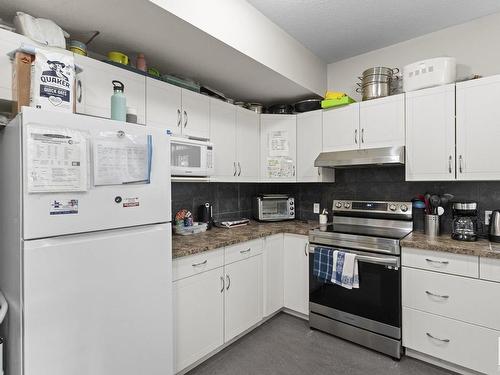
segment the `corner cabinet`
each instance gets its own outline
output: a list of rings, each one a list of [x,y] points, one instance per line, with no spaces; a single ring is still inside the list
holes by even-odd
[[[237,182],[255,182],[259,181],[259,168],[260,132],[260,114],[240,107],[236,107],[236,157],[238,169],[237,178]]]
[[[406,181],[455,180],[455,84],[415,91],[406,93]]]
[[[500,107],[499,103],[500,93],[500,75],[462,82],[456,84],[456,94],[457,116],[456,122],[457,140],[457,180],[500,180],[500,165],[498,161],[498,149],[500,142]]]
[[[263,294],[263,315],[267,317],[281,310],[284,305],[284,234],[278,234],[272,236],[266,237],[264,241],[263,276],[264,293]]]
[[[277,181],[286,182],[296,182],[296,127],[297,115],[266,114],[261,115],[260,139],[261,181],[266,182],[273,182]]]
[[[334,182],[334,169],[330,168],[320,168],[314,166],[315,160],[322,150],[323,130],[323,110],[302,113],[297,115],[297,182]]]
[[[296,235],[292,234],[284,234],[284,307],[304,315],[309,315],[309,254],[308,250],[309,244],[307,236]]]

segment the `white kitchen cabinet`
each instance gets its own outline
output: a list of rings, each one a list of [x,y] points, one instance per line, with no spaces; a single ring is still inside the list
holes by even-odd
[[[12,63],[10,58],[7,54],[17,49],[24,42],[28,41],[27,37],[6,30],[0,29],[0,100],[12,100]]]
[[[494,281],[500,284],[500,259],[492,258],[480,258],[480,265],[479,270],[480,278],[486,280]]]
[[[210,133],[210,122],[209,118],[210,114],[210,106],[209,97],[186,89],[182,89],[182,135],[189,137],[203,139],[209,139]]]
[[[182,106],[181,95],[181,88],[159,80],[154,78],[148,77],[146,80],[146,120],[147,126],[159,127],[161,128],[170,129],[175,134],[181,134],[181,122],[182,118],[181,111]]]
[[[500,165],[498,161],[498,146],[500,142],[500,107],[498,99],[500,95],[500,75],[457,83],[456,88],[456,95],[457,117],[456,121],[457,139],[457,180],[500,180]]]
[[[297,182],[334,182],[334,169],[330,168],[320,168],[314,166],[315,160],[322,150],[323,134],[323,110],[302,113],[297,115]]]
[[[236,107],[236,158],[238,170],[237,177],[238,182],[255,182],[259,181],[259,160],[260,138],[260,116],[258,113],[240,107]]]
[[[222,267],[176,281],[173,284],[174,318],[174,348],[175,372],[179,372],[224,344],[224,275]]]
[[[442,86],[406,93],[406,181],[455,180],[455,84]]]
[[[225,342],[229,341],[261,321],[263,316],[262,305],[262,254],[254,256],[240,261],[238,261],[225,266],[226,281],[225,286]]]
[[[235,180],[238,171],[236,159],[236,109],[234,105],[224,102],[220,100],[211,98],[210,101],[210,139],[214,146],[214,174],[211,179],[215,181],[226,182],[231,182]]]
[[[110,118],[111,114],[111,97],[113,94],[113,89],[112,80],[118,80],[124,84],[124,93],[126,97],[126,103],[127,107],[133,107],[137,110],[138,124],[146,124],[146,77],[142,75],[87,57],[75,54],[75,62],[84,70],[76,76],[76,112],[87,115]]]
[[[299,235],[289,234],[284,234],[284,307],[294,311],[305,315],[309,315],[309,266],[308,237]]]
[[[260,143],[261,155],[261,179],[268,182],[273,181],[292,182],[296,182],[296,115],[261,114],[261,121]]]
[[[382,98],[361,102],[359,108],[360,133],[359,143],[361,149],[377,148],[382,147],[405,146],[405,98],[404,94],[399,94]]]
[[[264,305],[264,316],[267,317],[280,310],[284,305],[284,234],[278,234],[272,236],[266,237],[265,241],[263,265]]]
[[[349,105],[333,108],[323,111],[323,152],[341,151],[358,149],[360,144],[359,125],[359,103],[355,103]]]

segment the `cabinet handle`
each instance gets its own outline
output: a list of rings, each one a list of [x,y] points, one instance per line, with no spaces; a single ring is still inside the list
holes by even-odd
[[[229,276],[230,275],[226,275],[226,276],[227,283],[226,290],[229,290],[231,284],[231,280]]]
[[[80,102],[81,104],[83,92],[82,84],[81,80],[78,80],[77,83],[78,92],[79,92],[77,100],[79,104]]]
[[[177,126],[180,127],[181,125],[181,110],[179,109],[177,109],[177,113],[178,117]]]
[[[449,343],[450,341],[450,339],[441,339],[434,336],[427,332],[426,334],[429,338],[440,341],[445,343]]]
[[[220,293],[224,293],[223,292],[225,288],[225,281],[223,276],[220,277],[221,283],[221,288]]]
[[[294,164],[293,169],[293,176],[297,175],[296,174],[296,169]]]
[[[354,141],[355,139],[355,144],[358,144],[358,129],[355,129],[355,134]]]
[[[308,242],[305,243],[304,252],[306,257],[308,256],[308,252],[309,244]]]
[[[183,111],[185,120],[184,121],[184,127],[185,129],[188,123],[188,115],[186,110]]]
[[[192,264],[192,267],[196,267],[200,266],[205,265],[207,264],[207,260],[202,261],[204,262],[196,263]]]
[[[440,261],[434,260],[427,258],[425,260],[430,263],[435,263],[445,265],[449,264],[449,261]]]
[[[452,172],[452,157],[450,154],[449,158],[448,163],[449,161],[449,168],[448,168],[450,175]]]
[[[361,133],[361,143],[364,143],[364,128],[362,128]]]
[[[236,176],[237,173],[236,162],[233,162],[233,176]]]
[[[242,175],[241,174],[241,166],[239,161],[238,163],[238,176]]]
[[[462,161],[463,161],[462,155],[460,155],[459,158],[459,172],[462,173],[463,173]]]
[[[319,177],[321,174],[320,169],[321,171],[320,167],[317,167],[317,172]]]
[[[433,297],[436,297],[444,299],[448,299],[450,297],[447,295],[441,295],[435,294],[431,292],[427,291],[425,291],[426,294]]]
[[[251,250],[251,248],[249,248],[245,250],[242,250],[241,249],[240,254],[245,254],[250,252]]]

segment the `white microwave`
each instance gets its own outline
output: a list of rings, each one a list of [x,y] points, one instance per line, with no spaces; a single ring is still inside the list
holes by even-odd
[[[188,176],[203,177],[210,176],[214,173],[213,156],[213,144],[207,141],[202,141],[179,137],[171,137],[171,176]]]

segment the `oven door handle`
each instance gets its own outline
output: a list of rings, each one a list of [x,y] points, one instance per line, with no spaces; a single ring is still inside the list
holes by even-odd
[[[363,262],[376,264],[394,267],[399,269],[400,265],[400,258],[398,257],[389,256],[377,257],[369,255],[365,253],[354,251],[347,251],[340,249],[338,251],[343,251],[347,253],[352,253],[356,255],[356,259]],[[309,246],[309,252],[314,253],[315,246]]]

